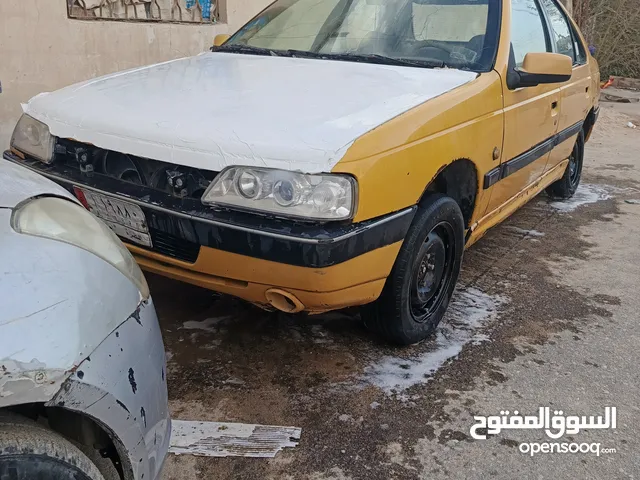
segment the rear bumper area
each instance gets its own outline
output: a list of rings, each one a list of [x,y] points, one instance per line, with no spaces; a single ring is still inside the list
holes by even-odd
[[[357,223],[339,223],[317,224],[272,218],[246,213],[206,207],[198,200],[175,197],[159,190],[126,182],[96,173],[89,175],[54,161],[50,166],[31,159],[21,159],[10,152],[5,152],[4,158],[48,177],[75,195],[74,186],[138,205],[145,216],[153,247],[127,244],[144,270],[239,297],[260,305],[271,305],[286,311],[307,311],[315,313],[371,302],[378,297],[394,263],[402,242],[412,222],[417,207],[412,207],[377,218]]]

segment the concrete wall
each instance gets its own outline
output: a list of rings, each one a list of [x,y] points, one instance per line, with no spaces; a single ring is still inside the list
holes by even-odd
[[[227,22],[214,25],[202,25],[122,22],[118,21],[76,20],[67,18],[66,0],[0,0],[0,81],[3,89],[0,95],[0,151],[7,147],[14,126],[21,113],[21,104],[40,92],[51,91],[73,83],[116,71],[191,55],[204,51],[211,46],[213,37],[219,33],[232,33],[271,1],[269,0],[222,0],[223,19]]]

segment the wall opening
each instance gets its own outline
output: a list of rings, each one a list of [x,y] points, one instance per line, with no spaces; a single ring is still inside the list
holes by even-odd
[[[106,20],[183,23],[214,24],[222,20],[220,0],[66,0],[69,18],[88,20]]]

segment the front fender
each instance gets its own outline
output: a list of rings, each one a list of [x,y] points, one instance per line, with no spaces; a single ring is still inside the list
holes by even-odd
[[[0,408],[19,404],[49,401],[80,363],[88,357],[100,343],[135,311],[140,301],[140,294],[132,282],[114,267],[95,255],[83,249],[58,241],[16,233],[10,226],[11,209],[0,208],[0,263],[2,275],[2,287],[0,293]]]
[[[165,356],[161,334],[153,305],[150,301],[141,305],[137,313],[111,333],[97,349],[74,372],[47,406],[61,407],[93,418],[109,432],[119,452],[131,479],[157,479],[169,446],[171,426],[168,409]]]
[[[499,163],[494,158],[494,152],[501,149],[503,140],[502,85],[500,77],[495,71],[482,74],[475,80],[435,98],[398,116],[357,139],[331,172],[354,175],[358,182],[358,206],[354,223],[388,214],[417,204],[427,187],[445,167],[459,159],[469,159],[477,170],[478,194],[476,201],[475,217],[484,213],[489,196],[481,184],[484,174],[492,169]]]

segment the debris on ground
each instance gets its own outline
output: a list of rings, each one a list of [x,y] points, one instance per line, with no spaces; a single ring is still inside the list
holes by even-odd
[[[620,103],[635,103],[640,102],[640,99],[621,96],[608,94],[604,94],[602,100],[604,101]]]
[[[609,80],[605,85],[608,86],[612,86],[615,88],[621,89],[636,90],[636,91],[640,90],[640,79],[624,77],[615,76],[611,76]]]
[[[606,89],[613,85],[614,81],[614,77],[610,77],[607,81],[602,83],[601,85],[601,89]]]
[[[614,82],[613,86],[607,88],[606,92],[602,92],[601,98],[601,102],[606,103],[613,103],[636,104],[640,102],[640,89],[618,86]],[[630,85],[628,82],[623,85]]]
[[[301,435],[301,429],[296,427],[272,426],[249,424],[172,420],[171,445],[169,451],[177,455],[190,455],[212,457],[238,457],[273,458],[278,452],[284,448],[297,446]]]

